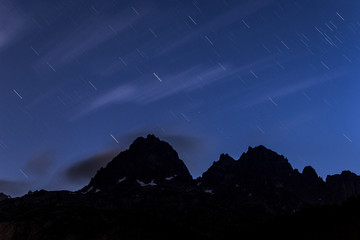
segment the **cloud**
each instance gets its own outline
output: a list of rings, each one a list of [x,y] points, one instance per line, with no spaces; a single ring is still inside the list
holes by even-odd
[[[196,153],[201,150],[204,150],[206,145],[206,140],[202,138],[196,136],[192,136],[183,134],[170,134],[162,136],[162,138],[179,151],[183,152],[187,152],[188,154],[195,153]]]
[[[197,90],[206,86],[239,74],[249,74],[250,70],[255,69],[266,68],[272,65],[275,65],[274,56],[268,56],[256,60],[247,64],[239,66],[234,66],[226,64],[218,64],[210,66],[197,65],[192,67],[175,72],[167,73],[160,72],[155,74],[162,80],[160,81],[155,77],[153,73],[142,76],[131,84],[124,84],[120,85],[114,89],[109,90],[100,95],[88,104],[71,119],[72,120],[76,119],[101,108],[113,104],[121,104],[130,102],[143,105],[147,105],[165,98],[181,93],[185,93]],[[138,86],[135,82],[140,83],[147,83]]]
[[[0,7],[0,49],[4,48],[5,47],[9,44],[24,30],[25,26],[25,22],[23,18],[14,10],[14,7],[8,4],[4,4],[4,2],[1,2]]]
[[[128,85],[122,85],[102,95],[92,102],[91,103],[88,110],[86,111],[91,111],[91,110],[99,108],[106,105],[110,103],[123,102],[128,100],[132,98],[132,97],[136,92],[136,88]]]
[[[54,190],[66,189],[75,190],[81,188],[89,182],[91,178],[95,176],[96,172],[102,167],[106,167],[107,163],[111,161],[115,157],[123,150],[128,149],[130,145],[136,138],[141,136],[145,137],[149,134],[154,134],[162,140],[167,142],[178,152],[180,157],[188,167],[197,167],[197,162],[208,146],[208,140],[204,138],[187,134],[183,134],[166,132],[159,128],[144,128],[138,130],[129,132],[115,137],[119,140],[121,148],[116,149],[107,150],[82,159],[79,159],[69,166],[56,172],[44,188]]]
[[[79,160],[64,170],[63,174],[66,180],[74,184],[84,184],[90,180],[96,173],[101,167],[105,167],[107,163],[111,161],[119,152],[118,150],[109,150],[104,152],[103,152],[87,158]]]
[[[70,28],[68,25],[63,29],[58,30],[63,32],[62,37],[55,40],[56,47],[51,48],[47,53],[43,55],[36,65],[37,66],[42,66],[48,64],[54,67],[55,71],[64,66],[70,64],[83,54],[87,54],[98,47],[103,45],[108,41],[116,38],[119,34],[123,34],[126,30],[131,30],[133,26],[147,16],[149,11],[144,8],[141,16],[134,14],[130,8],[126,8],[121,12],[110,16],[106,14],[96,14],[96,18],[92,15],[82,18],[82,21],[78,22],[76,28]],[[111,5],[106,7],[111,8]],[[92,9],[91,11],[96,11]]]
[[[29,184],[25,182],[12,181],[0,179],[0,192],[1,192],[7,195],[15,196],[19,196],[23,194],[27,191],[29,190]]]
[[[228,25],[249,16],[270,5],[275,1],[272,0],[260,0],[256,1],[248,1],[231,8],[230,10],[213,19],[213,20],[207,23],[200,28],[190,34],[189,34],[184,37],[177,38],[177,40],[172,42],[172,43],[158,51],[157,56],[169,55],[173,51],[180,47],[185,45],[196,38],[203,37],[206,32],[212,31],[224,28],[224,26]]]
[[[131,144],[137,137],[141,136],[145,137],[149,134],[153,134],[162,140],[168,142],[176,151],[189,154],[198,153],[206,148],[206,143],[207,141],[203,138],[196,136],[185,134],[180,134],[175,132],[176,128],[174,130],[166,131],[162,128],[143,128],[145,129],[140,129],[136,131],[130,132],[116,138],[125,144]]]
[[[324,74],[320,74],[314,77],[304,78],[295,81],[289,84],[274,85],[272,81],[270,86],[263,84],[261,89],[253,89],[253,93],[249,94],[255,97],[246,96],[246,101],[241,102],[240,105],[243,107],[249,107],[253,106],[269,101],[269,98],[276,100],[278,98],[282,98],[290,95],[324,83],[333,80],[337,79],[347,74],[346,69],[337,69],[335,70],[331,70],[331,72]]]
[[[28,161],[26,163],[24,169],[27,174],[31,176],[33,174],[39,176],[44,176],[48,174],[49,173],[49,169],[54,165],[55,161],[55,154],[51,151],[41,151],[32,155]]]

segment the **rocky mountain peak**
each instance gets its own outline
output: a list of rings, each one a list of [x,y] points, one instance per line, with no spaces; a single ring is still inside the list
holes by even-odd
[[[307,166],[303,169],[302,174],[305,178],[307,178],[313,180],[317,180],[319,177],[314,169],[310,166]]]
[[[282,155],[280,155],[273,151],[261,145],[254,148],[249,147],[247,152],[242,154],[238,161],[242,169],[246,169],[253,174],[262,175],[285,176],[289,175],[293,169],[287,159]]]
[[[217,164],[222,165],[230,165],[235,164],[235,160],[230,156],[227,154],[221,154],[219,159],[217,163]]]
[[[97,191],[113,189],[117,189],[120,185],[147,186],[154,186],[174,182],[178,185],[186,185],[191,183],[192,178],[188,170],[182,160],[180,160],[176,151],[167,143],[152,135],[148,135],[146,138],[142,137],[138,137],[130,146],[128,150],[122,152],[111,161],[107,165],[105,168],[100,169],[87,186],[82,189],[82,191]]]

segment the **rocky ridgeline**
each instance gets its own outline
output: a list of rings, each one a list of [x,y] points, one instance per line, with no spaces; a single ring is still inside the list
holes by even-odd
[[[35,239],[182,239],[186,238],[207,239],[227,239],[234,235],[243,236],[267,221],[280,216],[302,216],[303,209],[339,204],[360,194],[360,177],[348,170],[336,175],[328,176],[325,181],[319,177],[313,168],[309,166],[305,167],[301,173],[292,167],[286,158],[262,146],[251,148],[237,160],[225,154],[197,179],[192,178],[187,168],[174,149],[167,143],[150,134],[146,138],[138,137],[127,150],[122,152],[97,172],[87,185],[75,192],[65,191],[36,191],[19,198],[10,198],[0,193],[0,239]],[[341,211],[335,207],[333,217]],[[310,219],[308,219],[296,224],[300,226]],[[350,206],[360,206],[356,201]],[[326,216],[321,212],[320,216]],[[330,217],[323,220],[327,221]]]
[[[79,191],[83,193],[108,192],[117,192],[142,187],[168,187],[179,188],[185,191],[190,188],[208,193],[211,197],[220,199],[234,205],[240,203],[261,205],[271,212],[287,212],[296,211],[306,206],[339,203],[349,198],[360,194],[360,177],[346,170],[339,175],[328,176],[325,182],[319,177],[314,169],[310,166],[305,167],[301,174],[297,169],[293,169],[291,165],[285,157],[262,146],[251,147],[236,160],[226,154],[222,154],[219,160],[212,165],[199,179],[193,180],[187,168],[174,149],[167,143],[152,135],[148,135],[147,138],[139,137],[133,142],[128,150],[122,152],[117,156],[104,168],[100,169],[87,186]]]

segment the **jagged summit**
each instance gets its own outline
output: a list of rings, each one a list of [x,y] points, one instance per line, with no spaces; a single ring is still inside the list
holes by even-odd
[[[247,152],[242,154],[240,158],[239,157],[239,161],[244,161],[248,163],[249,164],[255,164],[255,165],[259,164],[263,165],[264,163],[267,167],[268,166],[272,168],[267,170],[273,170],[273,167],[278,167],[276,166],[282,165],[288,169],[288,170],[292,170],[292,168],[287,159],[282,155],[280,155],[273,151],[261,145],[258,146],[253,148],[249,147]]]
[[[242,154],[237,162],[241,170],[238,174],[242,175],[241,177],[241,181],[250,182],[256,182],[256,185],[261,185],[260,182],[264,184],[270,183],[274,185],[282,185],[293,171],[292,167],[286,158],[282,155],[280,155],[273,151],[261,145],[254,148],[249,147],[248,151]]]
[[[338,202],[341,202],[347,199],[352,196],[355,196],[360,194],[360,176],[359,176],[354,173],[350,171],[342,171],[342,173],[340,174],[331,175],[327,176],[326,181],[328,189],[329,198],[333,198],[337,199]]]
[[[214,162],[212,166],[198,179],[199,185],[205,189],[211,189],[215,196],[222,198],[223,201],[236,202],[255,203],[263,206],[268,209],[276,209],[276,211],[291,211],[295,209],[299,209],[304,205],[308,203],[313,204],[317,204],[319,200],[324,198],[323,194],[324,190],[322,179],[318,177],[314,169],[310,167],[306,167],[301,174],[297,169],[293,169],[291,165],[285,157],[261,145],[254,147],[249,147],[247,152],[243,153],[238,160],[235,160],[227,154],[221,154],[219,161]]]
[[[310,166],[305,166],[302,172],[302,174],[303,176],[310,179],[315,180],[319,179],[319,177],[315,170]]]
[[[246,203],[264,206],[268,211],[280,211],[289,212],[299,209],[307,205],[316,205],[326,203],[339,202],[360,193],[360,177],[348,171],[344,171],[339,175],[329,176],[324,182],[311,166],[306,166],[301,173],[296,169],[294,169],[285,157],[261,145],[255,147],[251,147],[236,160],[227,154],[221,154],[219,160],[214,162],[211,167],[194,181],[187,168],[174,149],[166,142],[162,141],[152,134],[146,137],[138,137],[130,146],[128,150],[122,152],[107,164],[106,168],[101,168],[91,180],[89,184],[79,191],[83,193],[123,191],[146,189],[177,189],[181,191],[188,189],[195,189],[200,192],[209,193],[211,197],[219,198],[230,204],[237,203]]]
[[[314,206],[338,203],[360,194],[360,177],[349,171],[344,171],[340,174],[329,176],[324,182],[312,167],[306,166],[301,173],[292,167],[286,158],[263,146],[251,147],[236,160],[227,154],[222,154],[200,178],[193,180],[185,165],[179,158],[175,150],[167,143],[152,135],[146,137],[139,137],[131,144],[128,150],[122,152],[104,167],[100,169],[87,186],[78,192],[62,191],[36,191],[19,198],[10,198],[0,193],[0,236],[5,239],[43,239],[128,239],[173,239],[228,239],[236,236],[247,239],[252,238],[257,229],[264,220],[273,222],[280,229],[286,229],[290,226],[298,226],[298,219],[291,225],[284,220],[285,225],[271,219],[274,216],[294,215],[300,216]],[[309,227],[308,221],[314,220],[310,228],[315,229],[340,209],[336,207],[334,211],[324,215],[325,207],[320,209],[322,218],[307,218],[305,226]],[[359,209],[360,199],[349,212],[348,203],[344,205],[346,213],[353,214],[349,221],[353,222],[360,213],[353,211]],[[348,231],[345,215],[340,214],[339,223],[344,231]],[[287,233],[285,240],[294,232],[302,232],[303,228]],[[248,227],[249,237],[242,235]],[[324,230],[328,235],[330,229],[327,224]],[[301,239],[305,239],[313,234],[305,234]],[[353,227],[358,231],[358,221]],[[337,235],[335,239],[346,239]],[[306,206],[307,210],[301,212]]]
[[[236,178],[240,178],[244,175],[250,174],[258,177],[261,175],[265,176],[270,175],[281,175],[288,176],[293,170],[287,159],[273,151],[261,145],[253,148],[249,147],[247,152],[242,154],[238,160],[234,160],[232,157],[227,154],[221,154],[219,160],[213,163],[213,165],[203,174],[203,178],[207,179],[213,174],[220,175],[217,177],[221,178],[225,176],[230,174],[235,175]],[[222,173],[214,173],[219,171]]]
[[[221,154],[219,159],[217,162],[213,162],[218,164],[218,165],[222,164],[229,165],[235,164],[235,161],[237,160],[235,160],[230,156],[227,154]]]
[[[135,139],[131,145],[130,144],[129,150],[140,150],[138,149],[144,150],[148,150],[157,146],[160,144],[164,144],[168,145],[165,147],[169,147],[172,148],[169,144],[165,142],[160,140],[159,138],[152,134],[148,134],[146,138],[142,137],[139,137]]]
[[[145,186],[154,186],[160,184],[176,183],[178,185],[186,185],[191,183],[192,178],[188,170],[183,161],[179,159],[177,152],[166,142],[162,141],[153,135],[148,135],[146,138],[142,137],[138,137],[130,146],[128,150],[122,152],[111,161],[107,165],[105,168],[101,168],[91,180],[89,184],[82,189],[82,191],[98,191],[115,189],[122,185]]]

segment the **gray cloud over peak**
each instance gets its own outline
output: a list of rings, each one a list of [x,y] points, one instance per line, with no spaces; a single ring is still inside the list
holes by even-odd
[[[119,155],[119,150],[108,150],[103,152],[102,152],[84,159],[77,160],[76,162],[66,168],[63,173],[64,178],[68,181],[74,184],[86,184],[96,173],[101,167],[105,167],[107,163],[111,161],[118,153]]]
[[[51,167],[54,166],[55,162],[55,153],[51,151],[41,151],[33,154],[30,158],[26,163],[24,169],[26,173],[30,175],[35,174],[33,175],[43,176],[47,175],[49,172]]]
[[[29,187],[30,187],[29,183],[20,181],[16,181],[0,179],[0,192],[4,193],[4,194],[12,196],[12,197],[22,195],[20,194],[24,194],[24,192],[28,191]]]

